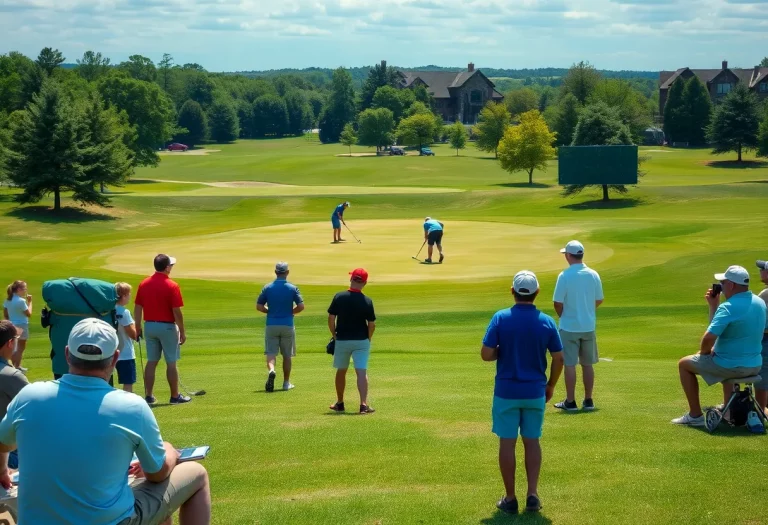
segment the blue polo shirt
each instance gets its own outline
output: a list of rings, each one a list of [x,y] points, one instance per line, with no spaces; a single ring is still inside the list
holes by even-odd
[[[424,230],[428,233],[432,232],[433,231],[441,231],[444,229],[443,228],[439,221],[432,219],[433,220],[425,221],[424,226]]]
[[[66,374],[60,380],[34,383],[24,388],[9,405],[7,414],[0,424],[0,442],[6,445],[17,444],[20,462],[18,509],[19,523],[39,524],[58,523],[98,524],[115,525],[133,514],[134,494],[128,484],[128,469],[135,452],[145,472],[160,472],[165,460],[163,443],[155,417],[143,399],[136,395],[112,388],[104,379]]]
[[[278,278],[274,281],[264,286],[257,300],[257,304],[268,306],[267,321],[267,326],[294,326],[294,317],[293,312],[294,304],[298,305],[303,303],[303,299],[298,288],[294,285],[290,283],[284,278]]]
[[[713,351],[713,359],[716,364],[725,368],[748,367],[760,367],[762,363],[762,340],[766,325],[766,303],[752,292],[748,291],[733,296],[721,304],[718,308],[707,331],[718,336]]]
[[[547,351],[554,353],[562,351],[562,345],[555,321],[549,316],[541,312],[532,304],[517,304],[510,308],[499,311],[492,318],[483,341],[483,345],[490,348],[498,348],[497,369],[494,396],[505,399],[538,399],[544,397],[547,378]]]
[[[345,207],[344,202],[336,207],[332,215],[332,217],[336,217],[343,216],[344,210],[345,212]]]

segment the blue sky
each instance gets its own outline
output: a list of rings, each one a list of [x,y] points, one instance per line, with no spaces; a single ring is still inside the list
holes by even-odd
[[[178,63],[198,62],[211,71],[370,65],[384,59],[404,67],[428,64],[463,66],[472,61],[480,67],[566,67],[579,60],[588,60],[601,69],[674,69],[681,67],[717,68],[724,59],[735,67],[752,67],[768,54],[768,0],[0,0],[0,52],[17,50],[34,57],[44,45],[59,48],[71,63],[86,50],[99,51],[118,63],[132,54],[144,54],[157,62],[164,52],[172,54]]]

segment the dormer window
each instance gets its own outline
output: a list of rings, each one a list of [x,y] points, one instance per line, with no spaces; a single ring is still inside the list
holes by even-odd
[[[728,83],[720,83],[718,84],[717,85],[717,94],[720,95],[724,95],[730,93],[732,89],[732,84]]]
[[[759,84],[759,92],[762,93],[768,93],[768,81],[765,81]]]

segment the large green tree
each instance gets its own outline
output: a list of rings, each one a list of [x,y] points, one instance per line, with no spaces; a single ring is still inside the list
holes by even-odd
[[[758,140],[758,148],[757,152],[758,156],[764,157],[768,157],[768,104],[764,108],[764,115],[759,127]]]
[[[321,116],[319,124],[321,142],[326,143],[338,142],[340,134],[346,124],[353,121],[355,117],[354,91],[352,85],[352,76],[343,68],[339,68],[334,71],[331,84],[331,91],[326,105]]]
[[[768,68],[768,57],[764,57],[761,62],[760,65],[760,67]]]
[[[58,49],[54,49],[49,47],[45,47],[40,52],[35,62],[46,74],[50,76],[56,68],[60,66],[65,60],[62,54]]]
[[[183,130],[175,136],[177,140],[191,147],[198,145],[207,139],[209,132],[207,118],[205,113],[200,104],[193,100],[189,100],[184,103],[179,112],[178,121],[178,127]]]
[[[104,56],[99,52],[88,50],[83,54],[82,58],[76,60],[78,73],[85,79],[90,82],[97,80],[103,76],[106,75],[110,67],[110,59]]]
[[[482,151],[493,152],[498,158],[498,147],[499,143],[511,122],[511,116],[506,106],[501,103],[490,102],[480,111],[478,122],[474,129],[474,133],[476,138],[476,147]]]
[[[134,165],[139,166],[153,166],[158,164],[157,148],[164,146],[173,136],[176,126],[176,117],[172,101],[162,89],[156,84],[130,78],[123,75],[112,74],[98,82],[98,89],[107,105],[125,113],[131,126],[135,128],[135,137],[129,145],[134,153]]]
[[[504,101],[511,115],[517,116],[539,107],[539,97],[533,89],[529,88],[523,88],[506,93]]]
[[[711,122],[713,107],[710,96],[705,86],[696,76],[692,76],[685,84],[683,96],[684,102],[685,119],[683,124],[687,129],[687,141],[693,146],[705,146],[707,141],[706,136],[708,128]]]
[[[340,136],[340,142],[345,146],[349,147],[349,156],[352,157],[351,147],[356,144],[357,144],[358,138],[353,125],[351,123],[347,123],[344,128]]]
[[[631,131],[634,143],[642,140],[645,130],[652,123],[647,110],[645,97],[633,87],[631,83],[622,79],[603,79],[596,84],[589,98],[590,102],[603,102],[609,106],[615,108],[622,121]]]
[[[292,135],[299,136],[303,135],[304,131],[311,126],[313,119],[313,113],[312,108],[309,104],[303,92],[296,89],[289,89],[283,97],[285,101],[288,113],[289,124],[288,125],[288,133]]]
[[[748,90],[744,83],[739,83],[715,110],[711,125],[708,130],[708,138],[713,147],[713,154],[722,154],[735,151],[738,155],[738,162],[742,161],[742,152],[757,149],[758,145],[759,119],[758,101],[756,96]]]
[[[369,72],[369,74],[362,87],[360,95],[360,109],[363,110],[370,108],[373,104],[373,100],[376,92],[379,88],[386,86],[396,87],[398,82],[399,75],[395,68],[384,64],[376,64]]]
[[[227,100],[217,100],[210,108],[208,114],[208,120],[211,138],[220,143],[233,142],[240,136],[240,126],[238,117],[238,113],[231,101]]]
[[[19,52],[12,51],[5,55],[0,55],[0,110],[9,113],[25,108],[39,90],[45,77],[44,71],[33,61]]]
[[[157,69],[151,59],[141,55],[131,55],[127,61],[120,63],[118,67],[128,73],[128,75],[135,79],[150,82],[154,82],[157,78]]]
[[[430,113],[417,113],[402,120],[397,129],[397,137],[399,143],[407,146],[417,146],[419,150],[426,145],[429,145],[434,139],[436,122],[434,116]]]
[[[464,149],[466,146],[469,136],[466,127],[461,122],[457,121],[452,125],[447,127],[447,134],[449,143],[452,148],[456,150],[456,155],[459,156],[459,150]]]
[[[670,143],[679,142],[688,142],[688,128],[686,120],[688,116],[686,111],[684,95],[685,91],[685,83],[683,79],[678,78],[671,86],[668,91],[667,98],[664,108],[664,133],[667,139]]]
[[[554,158],[555,152],[553,145],[556,139],[556,134],[550,131],[545,121],[537,109],[521,114],[519,125],[508,127],[499,145],[499,158],[502,168],[512,173],[519,171],[525,171],[529,177],[529,184],[533,185],[533,171],[538,170],[545,170],[550,159]]]
[[[184,71],[183,75],[185,87],[186,98],[199,103],[204,108],[208,108],[213,102],[216,85],[207,73],[193,69]]]
[[[403,115],[405,109],[401,95],[402,92],[411,91],[397,89],[388,85],[378,88],[373,98],[372,103],[372,108],[384,108],[390,110],[392,113],[396,123],[400,121]]]
[[[576,97],[580,104],[584,105],[588,100],[601,78],[600,73],[588,62],[581,61],[570,68],[563,80],[562,87],[563,93],[571,93]]]
[[[378,108],[376,109],[367,109],[360,113],[358,117],[358,140],[359,144],[372,147],[376,147],[377,152],[391,145],[394,141],[394,137],[393,132],[395,125],[393,114],[388,108]]]
[[[253,129],[252,136],[259,138],[269,136],[282,137],[288,132],[289,126],[289,117],[286,103],[279,95],[265,95],[254,101],[253,109]]]

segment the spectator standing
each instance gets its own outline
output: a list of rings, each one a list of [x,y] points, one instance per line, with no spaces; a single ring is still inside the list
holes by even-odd
[[[516,515],[519,509],[515,493],[516,455],[515,449],[519,431],[523,441],[528,488],[526,500],[526,510],[535,512],[542,508],[537,489],[542,460],[541,440],[546,403],[550,400],[563,369],[562,346],[555,321],[534,306],[534,302],[539,292],[539,286],[535,273],[523,270],[514,276],[512,291],[515,303],[513,307],[496,312],[488,326],[481,351],[483,361],[496,361],[496,374],[492,413],[493,419],[493,432],[500,438],[499,453],[499,465],[506,491],[505,496],[496,504],[500,510]],[[547,382],[547,350],[551,355],[550,375]]]
[[[7,287],[7,297],[4,303],[4,319],[9,320],[20,330],[20,335],[16,342],[15,350],[12,359],[13,366],[23,371],[27,370],[21,368],[21,362],[29,336],[29,320],[32,314],[32,296],[27,293],[27,283],[18,279]]]
[[[118,332],[120,356],[116,364],[116,368],[118,379],[118,383],[123,385],[123,389],[127,392],[133,392],[133,386],[136,382],[137,378],[134,343],[137,337],[136,326],[130,312],[126,307],[130,302],[132,288],[128,283],[122,282],[118,282],[115,286],[118,299],[116,306],[116,314],[118,326]]]
[[[162,355],[165,359],[167,368],[166,375],[171,391],[170,404],[188,403],[192,399],[179,393],[179,379],[177,363],[180,358],[180,348],[186,341],[186,333],[182,311],[183,301],[179,285],[170,278],[170,274],[176,263],[176,259],[164,254],[158,254],[154,260],[155,273],[146,279],[139,285],[135,301],[134,315],[138,338],[145,335],[147,358],[147,363],[144,377],[146,402],[153,405],[156,401],[153,392],[157,365]]]
[[[357,385],[360,397],[360,414],[371,414],[376,411],[368,405],[368,380],[367,371],[376,319],[372,300],[363,294],[363,289],[367,283],[369,275],[365,269],[359,268],[352,271],[349,290],[336,294],[328,310],[328,326],[335,343],[333,365],[336,370],[335,383],[338,401],[329,408],[337,412],[345,412],[344,397],[347,372],[352,358],[357,378]]]
[[[283,355],[283,391],[293,389],[294,385],[289,381],[292,368],[292,359],[296,354],[296,339],[294,321],[294,316],[304,310],[305,306],[298,288],[287,280],[289,273],[288,262],[278,262],[275,267],[276,280],[264,286],[257,300],[256,309],[267,315],[265,331],[265,350],[268,372],[268,377],[265,387],[266,392],[273,392],[276,374],[275,367],[278,353]]]
[[[21,330],[8,320],[0,321],[0,421],[5,415],[9,404],[23,388],[27,386],[29,382],[24,374],[12,365],[11,360],[16,342],[21,334]],[[11,451],[8,460],[8,466],[11,468],[18,468],[18,456],[16,451]]]
[[[577,239],[569,242],[561,251],[569,265],[558,277],[554,293],[554,308],[560,319],[559,329],[563,347],[565,370],[566,400],[553,405],[557,408],[568,411],[579,410],[575,398],[576,374],[576,365],[581,364],[585,394],[582,408],[587,411],[594,410],[593,392],[595,377],[594,366],[599,360],[596,338],[596,310],[603,302],[604,298],[601,280],[598,273],[584,264],[584,246]]]
[[[71,331],[65,351],[70,371],[57,381],[39,382],[24,388],[9,405],[7,414],[0,424],[0,452],[7,452],[17,447],[24,466],[20,471],[19,485],[32,488],[18,492],[19,523],[96,523],[130,525],[162,523],[180,508],[179,522],[184,525],[210,523],[211,508],[209,483],[206,469],[194,462],[178,464],[179,453],[170,443],[163,442],[154,414],[139,397],[110,387],[107,382],[119,357],[118,336],[109,324],[99,319],[90,318],[80,321]],[[10,480],[4,457],[0,455],[0,480],[4,485]],[[128,483],[129,467],[131,472],[146,479],[132,489]],[[141,467],[130,467],[134,453],[138,458]]]
[[[761,408],[765,411],[768,400],[768,319],[762,341],[762,366],[760,374],[762,379],[760,383],[755,385],[756,394],[755,392],[756,399]],[[768,306],[768,261],[757,261],[757,266],[760,270],[760,278],[765,287],[758,295]]]

